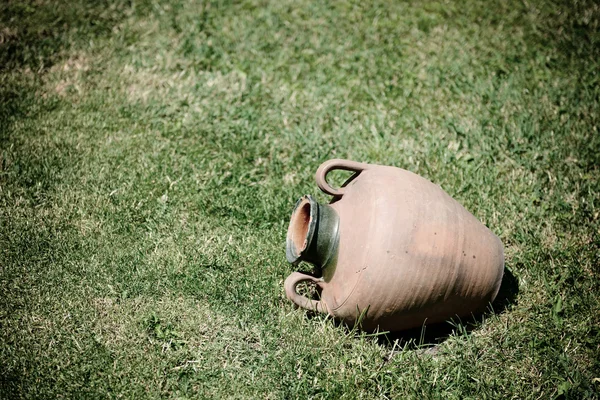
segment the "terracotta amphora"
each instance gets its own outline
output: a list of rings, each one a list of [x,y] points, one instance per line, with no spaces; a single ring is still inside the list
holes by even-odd
[[[411,172],[395,167],[374,165],[339,159],[325,161],[317,170],[316,180],[320,190],[334,197],[329,205],[320,204],[308,195],[301,198],[295,206],[287,233],[286,254],[288,261],[295,265],[304,260],[316,266],[316,276],[293,272],[285,281],[285,291],[288,298],[298,306],[330,315],[353,327],[360,319],[360,328],[369,331],[377,330],[396,331],[483,311],[496,296],[503,276],[504,264],[503,246],[498,237],[437,185]],[[327,173],[336,169],[355,172],[340,188],[332,188],[327,181]],[[321,299],[316,300],[297,294],[296,286],[305,281],[315,282]]]

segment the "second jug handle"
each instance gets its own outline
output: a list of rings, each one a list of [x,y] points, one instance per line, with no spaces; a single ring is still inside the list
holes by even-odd
[[[296,292],[296,286],[303,282],[312,282],[318,285],[322,282],[322,278],[316,278],[312,276],[298,272],[294,272],[287,277],[284,283],[284,287],[287,298],[300,307],[309,310],[321,313],[327,313],[328,309],[324,301],[320,300],[313,300],[301,295]]]
[[[348,160],[340,159],[331,159],[321,164],[316,172],[316,180],[317,184],[322,191],[333,196],[342,196],[344,192],[344,187],[336,188],[331,187],[327,181],[327,174],[331,171],[336,169],[354,172],[358,174],[368,168],[368,164]],[[347,183],[357,175],[353,175],[346,183]]]

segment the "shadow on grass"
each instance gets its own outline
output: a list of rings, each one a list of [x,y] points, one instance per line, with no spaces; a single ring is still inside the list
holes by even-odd
[[[114,28],[132,12],[132,5],[126,0],[83,0],[72,2],[57,0],[38,1],[34,0],[8,0],[0,3],[0,149],[5,153],[0,155],[0,186],[8,185],[29,190],[30,194],[42,198],[52,191],[59,180],[60,172],[81,152],[69,144],[61,143],[46,147],[40,153],[33,143],[40,140],[42,135],[51,136],[51,130],[44,131],[28,130],[29,135],[17,135],[13,128],[18,121],[29,121],[64,106],[68,107],[68,101],[53,93],[42,93],[41,89],[44,84],[44,76],[52,66],[62,61],[78,48],[87,48],[89,43],[113,35]]]
[[[473,315],[470,318],[456,319],[440,323],[432,324],[399,332],[395,332],[378,335],[378,341],[382,346],[401,348],[406,348],[414,350],[419,349],[434,350],[437,345],[443,342],[455,333],[468,334],[479,327],[483,319],[491,315],[495,315],[503,313],[508,307],[516,303],[516,299],[519,291],[518,285],[518,281],[509,269],[505,267],[503,279],[497,297],[486,312]]]
[[[41,84],[41,78],[51,67],[65,58],[69,50],[80,45],[84,47],[89,46],[89,42],[112,35],[114,28],[132,12],[132,5],[126,0],[102,0],[98,1],[86,0],[71,2],[56,0],[39,1],[31,0],[9,0],[0,3],[0,70],[0,144],[7,139],[11,126],[16,120],[31,117],[31,110],[35,104],[49,103],[40,98],[38,91]]]

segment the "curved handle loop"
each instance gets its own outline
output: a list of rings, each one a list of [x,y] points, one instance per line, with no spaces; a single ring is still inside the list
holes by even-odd
[[[316,175],[316,182],[320,189],[327,194],[334,196],[342,196],[344,192],[344,186],[337,189],[330,186],[326,178],[328,173],[333,170],[338,169],[357,173],[351,177],[344,185],[356,177],[356,174],[360,173],[368,168],[368,164],[342,159],[331,159],[321,164],[317,170]]]
[[[326,304],[321,300],[313,300],[298,294],[296,291],[296,286],[302,282],[310,281],[319,284],[323,279],[318,278],[298,272],[294,272],[286,278],[284,285],[285,291],[287,298],[300,307],[305,309],[322,313],[326,313],[328,312]]]

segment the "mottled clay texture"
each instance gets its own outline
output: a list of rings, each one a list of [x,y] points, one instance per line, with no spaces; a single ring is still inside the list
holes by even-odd
[[[335,266],[331,266],[333,273],[322,273],[328,278],[310,276],[296,272],[285,280],[286,295],[299,306],[329,314],[353,326],[360,314],[364,312],[361,327],[366,330],[384,330],[397,331],[472,313],[484,310],[495,297],[500,287],[504,266],[503,246],[499,238],[438,186],[411,172],[399,168],[366,164],[343,160],[329,160],[320,166],[317,172],[317,183],[324,192],[334,196],[330,206],[339,216],[339,233]],[[302,216],[295,209],[288,235],[288,244],[291,240],[301,248],[305,244],[306,225],[314,216],[306,214],[310,209],[304,205]],[[356,173],[342,188],[334,189],[326,181],[326,174],[333,169],[345,169]],[[321,288],[321,300],[311,300],[296,293],[296,284],[306,280],[315,282]]]

